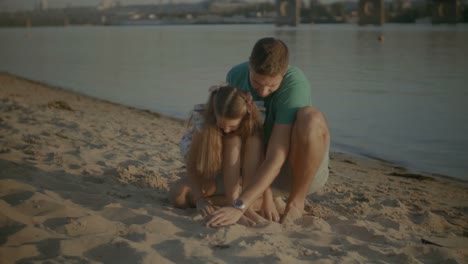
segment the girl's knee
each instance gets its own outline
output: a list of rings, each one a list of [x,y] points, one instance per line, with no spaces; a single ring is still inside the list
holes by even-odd
[[[241,140],[240,136],[232,135],[223,138],[223,143],[224,147],[234,147],[239,146],[239,148],[242,144],[242,138]]]

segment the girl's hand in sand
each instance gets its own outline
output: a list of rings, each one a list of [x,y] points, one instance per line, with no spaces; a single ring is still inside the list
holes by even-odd
[[[262,207],[260,213],[261,216],[270,221],[278,222],[280,221],[280,217],[277,209],[274,203],[272,196],[269,196],[269,197],[263,200]]]
[[[239,219],[243,216],[243,212],[240,210],[233,207],[222,207],[210,215],[205,225],[209,227],[218,227],[231,225],[237,223]]]
[[[213,213],[215,210],[213,206],[209,200],[205,199],[199,199],[196,204],[197,211],[202,214],[203,217],[205,217]]]

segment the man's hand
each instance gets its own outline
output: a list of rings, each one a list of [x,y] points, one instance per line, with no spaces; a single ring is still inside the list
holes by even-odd
[[[208,219],[205,224],[205,225],[209,227],[219,227],[231,225],[237,223],[239,219],[243,216],[243,212],[239,209],[230,206],[228,207],[223,207],[215,211],[210,215],[209,214]]]
[[[288,205],[285,209],[285,210],[280,222],[282,224],[300,224],[303,219],[304,210],[294,206],[290,205]]]
[[[196,207],[198,212],[204,217],[205,217],[213,213],[215,210],[213,206],[209,200],[205,199],[199,199],[196,203]]]

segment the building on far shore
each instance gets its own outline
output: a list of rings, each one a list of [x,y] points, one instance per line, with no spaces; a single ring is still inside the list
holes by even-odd
[[[35,5],[35,10],[42,11],[47,11],[48,9],[48,1],[46,0],[36,0]]]

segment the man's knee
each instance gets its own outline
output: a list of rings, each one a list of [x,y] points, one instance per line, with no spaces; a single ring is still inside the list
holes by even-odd
[[[312,136],[320,136],[327,140],[329,139],[329,131],[327,123],[325,118],[322,112],[321,112],[315,108],[311,107],[305,107],[298,110],[296,116],[295,127],[297,132],[301,138],[306,139]]]

